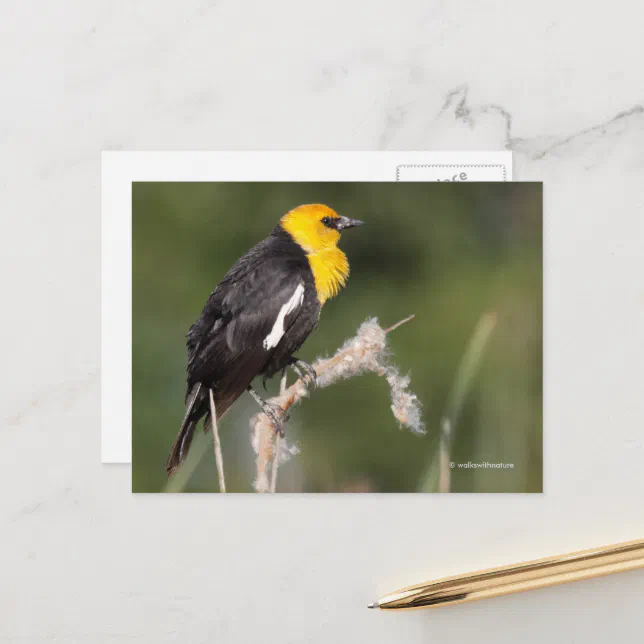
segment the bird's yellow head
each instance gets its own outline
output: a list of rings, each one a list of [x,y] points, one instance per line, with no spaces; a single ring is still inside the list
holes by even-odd
[[[306,253],[315,281],[319,301],[323,304],[329,297],[334,297],[345,284],[349,274],[349,266],[347,258],[337,246],[342,230],[361,225],[363,222],[338,215],[333,209],[321,204],[300,205],[282,217],[280,225]]]
[[[361,225],[363,222],[338,215],[334,210],[322,204],[309,204],[296,207],[281,218],[281,227],[288,232],[295,241],[303,248],[306,253],[315,253],[336,247],[342,230]]]

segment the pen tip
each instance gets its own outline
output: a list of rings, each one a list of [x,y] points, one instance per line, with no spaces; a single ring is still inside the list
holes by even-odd
[[[368,608],[370,609],[374,609],[379,607],[379,604],[376,600],[375,602],[368,604]]]

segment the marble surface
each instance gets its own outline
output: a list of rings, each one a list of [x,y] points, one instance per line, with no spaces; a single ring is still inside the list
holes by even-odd
[[[640,641],[644,571],[460,607],[395,615],[369,612],[364,606],[379,593],[429,577],[644,536],[644,403],[641,366],[644,362],[644,85],[642,81],[641,2],[618,0],[607,5],[560,1],[256,2],[211,1],[114,3],[103,1],[14,4],[4,12],[2,47],[4,100],[0,114],[3,231],[0,260],[5,308],[2,322],[3,390],[0,399],[0,534],[0,642],[268,642],[389,641],[569,642]],[[106,149],[512,149],[515,179],[545,181],[545,495],[539,496],[172,497],[130,495],[130,467],[100,465],[100,151]]]

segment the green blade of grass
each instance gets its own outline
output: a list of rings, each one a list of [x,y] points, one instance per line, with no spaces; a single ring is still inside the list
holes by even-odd
[[[448,398],[445,412],[440,423],[440,445],[438,450],[433,456],[421,480],[419,491],[424,492],[450,492],[450,457],[451,449],[454,438],[454,431],[464,405],[480,367],[485,349],[497,322],[497,314],[492,312],[483,314],[474,331],[459,365],[455,379]]]

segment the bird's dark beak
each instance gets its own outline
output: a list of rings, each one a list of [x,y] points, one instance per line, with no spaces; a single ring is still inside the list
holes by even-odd
[[[340,216],[337,222],[336,227],[337,231],[341,231],[345,229],[360,226],[365,222],[356,219],[352,219],[342,216]]]

